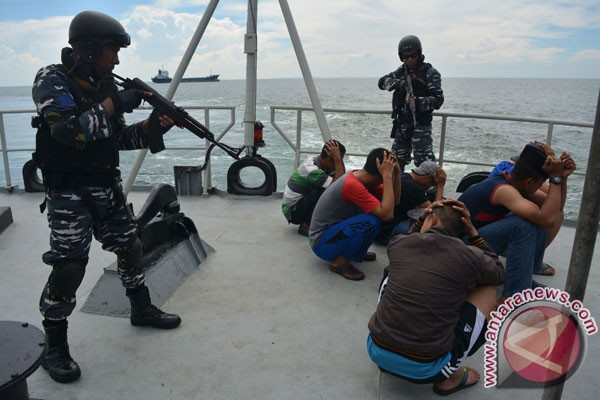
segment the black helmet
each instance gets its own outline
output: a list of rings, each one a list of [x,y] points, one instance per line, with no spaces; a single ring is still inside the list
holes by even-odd
[[[398,53],[402,61],[402,53],[409,51],[418,51],[422,55],[422,46],[420,41],[418,37],[413,35],[409,35],[402,38],[399,43],[398,48]]]
[[[75,50],[79,52],[83,59],[87,62],[95,62],[99,56],[103,46],[108,43],[115,43],[122,47],[127,47],[130,43],[130,37],[121,24],[113,18],[105,14],[94,11],[83,11],[76,15],[71,22],[69,29],[69,42]]]

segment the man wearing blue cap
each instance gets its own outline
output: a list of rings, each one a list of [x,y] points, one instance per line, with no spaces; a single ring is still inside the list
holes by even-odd
[[[506,273],[502,301],[507,297],[526,289],[531,288],[533,283],[532,277],[533,271],[540,270],[545,250],[547,237],[560,228],[567,191],[567,179],[577,167],[570,154],[564,152],[557,158],[550,147],[536,143],[529,143],[524,148],[511,172],[493,176],[467,189],[459,198],[470,211],[473,224],[485,240],[489,242],[498,254],[506,254]],[[550,184],[546,191],[540,189],[548,178]]]

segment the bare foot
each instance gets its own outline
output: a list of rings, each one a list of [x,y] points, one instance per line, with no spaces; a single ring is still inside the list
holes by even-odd
[[[439,391],[446,391],[451,390],[456,388],[460,385],[463,378],[463,374],[468,374],[467,379],[464,383],[463,387],[467,387],[476,384],[480,379],[480,375],[478,371],[473,368],[469,367],[465,367],[468,371],[464,371],[462,367],[451,376],[451,377],[444,381],[440,383],[435,385]]]

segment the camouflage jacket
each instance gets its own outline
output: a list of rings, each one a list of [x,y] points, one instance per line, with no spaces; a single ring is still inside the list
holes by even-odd
[[[430,63],[422,63],[417,66],[415,70],[409,71],[411,75],[416,108],[416,118],[419,123],[430,123],[433,110],[439,109],[442,105],[444,101],[443,91],[441,85],[441,75]],[[398,69],[385,75],[378,80],[378,87],[383,90],[394,91],[392,103],[393,107],[392,118],[401,121],[412,118],[406,102],[406,94],[405,71],[403,64]]]
[[[118,175],[118,151],[143,148],[147,148],[147,137],[142,133],[142,123],[126,125],[123,115],[114,114],[109,118],[101,102],[107,97],[117,91],[117,87],[112,80],[95,82],[77,69],[67,76],[67,67],[57,64],[41,68],[36,75],[32,90],[32,96],[36,106],[39,120],[34,157],[45,178],[48,171],[70,174],[99,174],[114,176]]]

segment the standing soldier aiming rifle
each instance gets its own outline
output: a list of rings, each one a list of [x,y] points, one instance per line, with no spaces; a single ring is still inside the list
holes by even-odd
[[[76,300],[75,294],[83,279],[93,234],[106,250],[117,254],[118,273],[131,304],[130,322],[134,325],[170,329],[180,325],[180,316],[165,313],[152,305],[142,265],[142,244],[138,236],[137,222],[126,202],[120,183],[119,150],[130,150],[148,147],[148,136],[165,134],[175,122],[154,110],[148,119],[128,126],[122,115],[138,107],[143,99],[153,94],[137,89],[118,90],[111,74],[115,66],[119,64],[118,50],[130,44],[130,37],[121,24],[110,16],[95,11],[84,11],[75,16],[69,27],[69,42],[72,47],[62,49],[61,64],[50,65],[39,70],[34,81],[32,95],[38,114],[32,125],[38,129],[36,136],[36,150],[33,157],[42,174],[46,190],[45,201],[41,208],[47,207],[47,216],[50,229],[50,249],[43,254],[42,261],[53,267],[40,299],[40,311],[44,317],[43,324],[50,348],[42,363],[52,379],[64,383],[78,379],[81,373],[78,365],[71,357],[67,340],[67,318],[75,308]]]
[[[398,48],[398,54],[403,64],[396,70],[380,78],[377,85],[381,90],[393,91],[392,103],[393,107],[392,114],[393,124],[391,136],[395,140],[392,147],[402,168],[411,162],[411,154],[414,149],[414,157],[415,165],[419,166],[425,160],[436,161],[433,151],[431,132],[432,111],[441,108],[444,101],[443,92],[441,86],[441,74],[430,64],[424,62],[425,57],[422,53],[422,46],[418,37],[410,35],[401,39]]]

